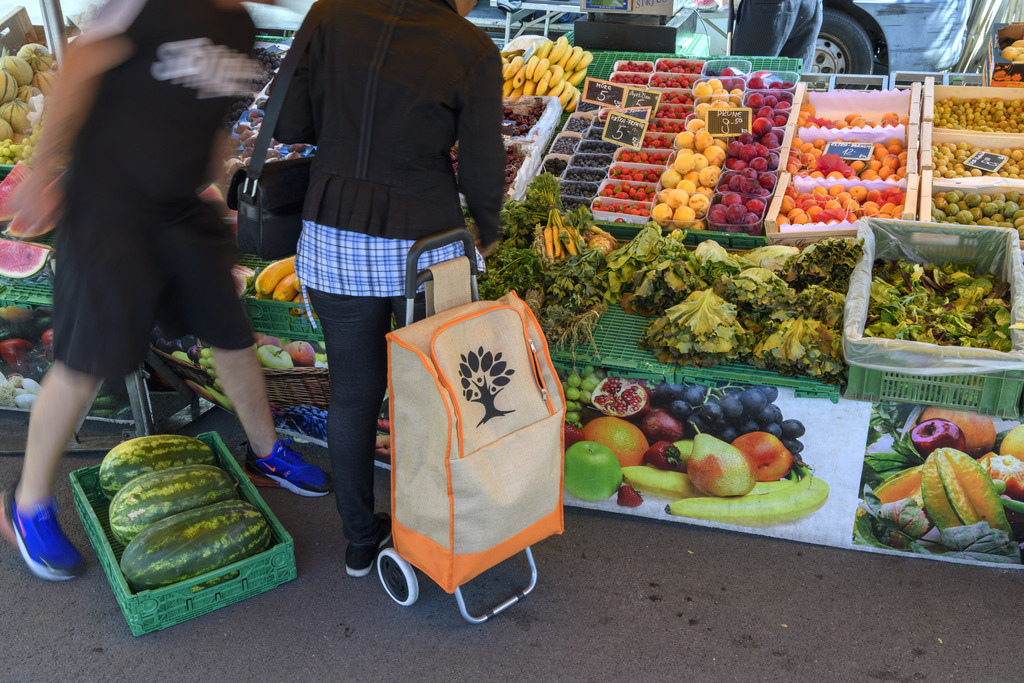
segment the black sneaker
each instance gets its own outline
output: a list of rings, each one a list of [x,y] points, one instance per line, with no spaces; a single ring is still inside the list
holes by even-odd
[[[378,542],[366,545],[355,545],[350,543],[347,548],[345,557],[346,573],[353,577],[363,577],[369,574],[379,551],[391,541],[391,520],[389,514],[379,513],[375,516],[380,522],[378,534]]]

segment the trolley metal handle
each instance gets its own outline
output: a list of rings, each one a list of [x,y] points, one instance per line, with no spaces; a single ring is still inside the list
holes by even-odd
[[[458,241],[463,243],[465,255],[469,261],[472,280],[472,292],[473,300],[477,300],[477,291],[476,280],[478,273],[474,238],[471,232],[465,228],[454,228],[449,230],[433,234],[416,241],[410,249],[407,259],[405,277],[406,321],[407,325],[412,323],[413,305],[417,290],[424,284],[432,279],[432,273],[428,270],[417,272],[418,262],[421,255],[427,251],[443,247]]]

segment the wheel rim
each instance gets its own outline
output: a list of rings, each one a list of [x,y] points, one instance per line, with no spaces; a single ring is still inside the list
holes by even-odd
[[[815,55],[815,70],[820,73],[847,73],[849,68],[849,59],[837,40],[831,36],[821,33],[817,40]]]
[[[409,587],[402,569],[396,561],[389,555],[380,555],[378,559],[382,582],[385,588],[396,602],[403,603],[409,598]]]

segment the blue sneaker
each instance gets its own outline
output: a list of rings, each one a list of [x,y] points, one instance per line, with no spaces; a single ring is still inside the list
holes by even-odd
[[[76,576],[83,563],[82,555],[67,538],[58,524],[56,504],[52,499],[36,506],[28,514],[18,510],[10,492],[4,492],[0,520],[7,538],[12,531],[15,542],[25,562],[33,574],[42,579],[52,581],[68,580]]]
[[[274,443],[271,455],[259,459],[248,445],[247,450],[247,466],[263,476],[276,482],[281,486],[299,495],[313,497],[324,496],[332,490],[331,478],[323,469],[305,462],[300,453],[290,448],[291,440],[279,440]]]

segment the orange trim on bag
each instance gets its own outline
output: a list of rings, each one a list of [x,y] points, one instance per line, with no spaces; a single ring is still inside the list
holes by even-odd
[[[560,504],[555,510],[507,540],[481,552],[468,554],[453,554],[450,549],[444,548],[434,541],[393,521],[393,535],[395,548],[402,558],[408,561],[425,573],[448,593],[453,593],[455,589],[526,548],[554,534],[561,534],[564,530],[564,518],[560,495]]]
[[[446,406],[453,406],[445,412],[448,418],[445,465],[447,493],[449,504],[449,544],[453,543],[453,521],[454,499],[450,466],[450,460],[447,456],[452,447],[453,423],[452,410],[457,410],[457,403],[452,403],[449,395],[449,401],[444,402]],[[391,342],[415,354],[421,361],[426,370],[434,377],[435,385],[440,395],[444,397],[444,387],[439,378],[435,365],[426,354],[411,346],[389,332],[385,337],[388,342],[388,367],[391,367]],[[389,371],[388,378],[390,431],[391,435],[391,470],[390,481],[392,496],[392,520],[396,518],[394,497],[395,485],[396,455],[397,451],[395,438],[394,397],[391,374]]]

